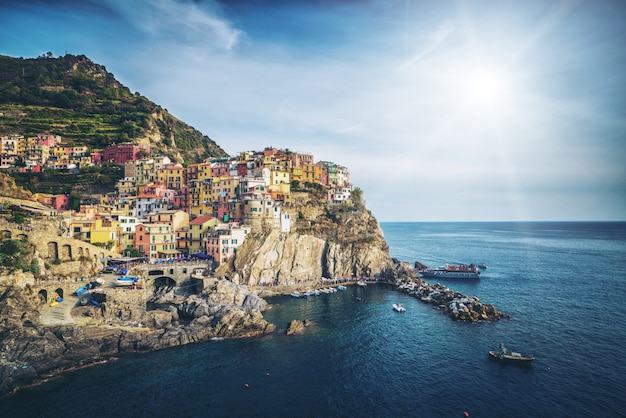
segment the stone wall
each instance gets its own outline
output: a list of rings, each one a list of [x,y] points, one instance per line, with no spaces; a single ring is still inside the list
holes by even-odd
[[[100,263],[103,258],[113,258],[121,256],[116,253],[83,241],[61,236],[60,222],[52,219],[31,219],[22,224],[11,223],[5,219],[0,219],[0,239],[21,239],[25,237],[36,247],[36,257],[40,258],[46,263],[52,266],[58,261],[67,262],[85,260],[90,260],[95,265]],[[68,274],[77,267],[82,269],[83,265],[68,265],[58,268],[58,274]]]

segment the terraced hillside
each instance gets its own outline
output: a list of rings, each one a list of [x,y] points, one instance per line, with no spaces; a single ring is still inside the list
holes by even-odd
[[[26,135],[49,134],[60,135],[72,145],[86,145],[95,150],[102,149],[112,143],[133,142],[148,144],[158,152],[169,156],[178,162],[196,162],[208,157],[224,157],[228,154],[211,139],[173,116],[169,112],[138,93],[132,93],[101,65],[95,63],[85,56],[66,55],[56,58],[49,54],[34,59],[16,58],[0,55],[0,134],[12,133]]]

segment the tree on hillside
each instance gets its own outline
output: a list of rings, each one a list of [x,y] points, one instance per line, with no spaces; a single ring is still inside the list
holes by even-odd
[[[357,187],[356,187],[352,190],[351,195],[351,199],[355,208],[358,210],[363,210],[365,207],[365,202],[363,199],[363,192],[361,188]]]

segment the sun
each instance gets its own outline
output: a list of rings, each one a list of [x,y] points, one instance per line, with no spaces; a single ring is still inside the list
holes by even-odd
[[[505,105],[510,95],[511,86],[505,75],[500,71],[489,68],[477,68],[464,71],[460,77],[459,84],[459,97],[464,105],[480,109],[490,109],[494,110],[501,106]]]

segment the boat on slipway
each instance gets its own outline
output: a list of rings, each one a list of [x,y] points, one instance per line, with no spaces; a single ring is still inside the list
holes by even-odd
[[[454,265],[447,264],[436,269],[424,269],[419,271],[420,275],[427,278],[439,278],[462,279],[480,279],[481,272],[474,263],[468,265],[464,264]]]
[[[525,355],[520,353],[514,352],[509,352],[505,347],[504,343],[500,343],[500,351],[488,351],[489,358],[495,360],[503,362],[515,363],[522,364],[530,364],[535,358],[531,355]]]
[[[122,286],[120,287],[136,285],[138,281],[138,277],[134,276],[123,276],[116,279],[115,284],[117,286]]]

